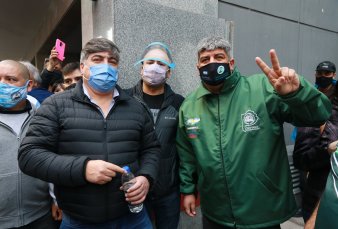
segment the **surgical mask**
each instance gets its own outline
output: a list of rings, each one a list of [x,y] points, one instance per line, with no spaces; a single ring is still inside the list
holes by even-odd
[[[201,81],[209,85],[219,85],[223,83],[231,74],[229,63],[210,63],[206,65],[200,68],[199,69]]]
[[[316,82],[315,82],[318,86],[320,88],[327,88],[329,86],[333,83],[333,77],[326,77],[320,76],[322,77],[316,77]]]
[[[91,78],[87,79],[90,87],[97,91],[101,93],[107,93],[113,90],[115,87],[118,80],[118,70],[110,65],[108,64],[98,64],[90,67],[90,77]]]
[[[27,88],[29,81],[27,81],[27,82],[24,86],[20,87],[15,86],[3,83],[0,83],[0,106],[6,108],[10,108],[14,107],[21,101],[27,98]]]
[[[143,72],[142,79],[150,85],[154,86],[158,86],[164,84],[166,80],[166,75],[167,69],[166,71],[165,67],[159,65],[155,63],[153,64],[144,66],[143,68]]]

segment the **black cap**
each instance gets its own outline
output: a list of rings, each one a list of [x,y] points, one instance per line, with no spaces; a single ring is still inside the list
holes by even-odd
[[[324,61],[319,64],[318,65],[316,69],[316,71],[321,71],[336,72],[336,68],[335,64],[331,63],[333,62],[328,61]]]

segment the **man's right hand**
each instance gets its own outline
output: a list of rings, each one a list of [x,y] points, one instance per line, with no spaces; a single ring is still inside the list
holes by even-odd
[[[88,182],[96,184],[105,184],[111,181],[114,176],[115,178],[117,172],[122,173],[120,174],[125,173],[125,170],[118,166],[114,164],[101,160],[90,160],[87,162],[85,175]]]
[[[48,63],[47,64],[46,69],[51,72],[55,70],[59,70],[60,69],[55,69],[55,66],[59,64],[61,61],[57,58],[58,54],[58,53],[55,48],[56,47],[53,47],[50,54]]]
[[[337,149],[338,140],[337,140],[333,142],[328,145],[328,149],[327,150],[329,154],[330,154],[334,153]]]
[[[195,202],[196,204],[196,199],[195,195],[191,194],[189,195],[184,195],[183,200],[183,204],[186,214],[192,217],[194,217],[196,214],[196,209],[195,209],[196,207]]]

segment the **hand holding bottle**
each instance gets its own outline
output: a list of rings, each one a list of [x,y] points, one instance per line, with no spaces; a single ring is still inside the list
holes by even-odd
[[[149,190],[149,183],[146,177],[142,176],[138,176],[134,178],[134,185],[130,187],[127,191],[125,195],[126,197],[126,201],[127,201],[134,205],[137,204],[143,203]]]

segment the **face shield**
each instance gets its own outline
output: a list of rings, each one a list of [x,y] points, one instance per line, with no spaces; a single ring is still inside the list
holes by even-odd
[[[140,60],[135,63],[134,66],[135,66],[141,63],[142,64],[143,62],[148,60],[159,61],[168,66],[170,69],[174,69],[175,67],[175,63],[174,63],[172,58],[172,54],[168,47],[164,44],[160,42],[152,42],[154,43],[149,44],[145,49]],[[169,60],[170,61],[168,61],[163,58],[155,57],[150,57],[146,55],[152,50],[154,50],[155,49],[159,49],[166,53]]]

